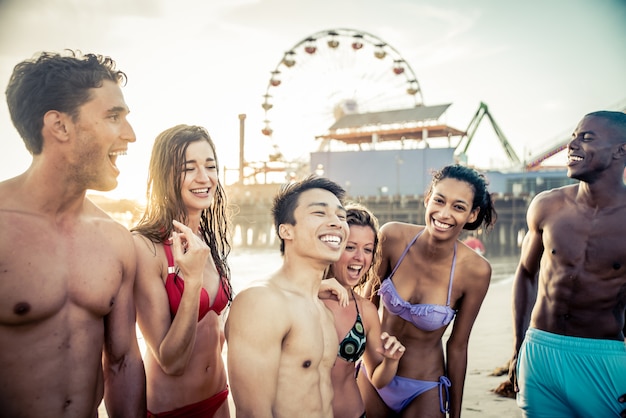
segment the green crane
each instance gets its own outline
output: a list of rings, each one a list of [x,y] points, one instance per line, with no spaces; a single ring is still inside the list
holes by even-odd
[[[456,147],[457,152],[460,148],[459,156],[462,161],[467,161],[466,154],[478,127],[484,116],[487,116],[502,146],[510,161],[516,165],[522,165],[521,161],[502,131],[490,113],[488,107],[485,103],[481,102],[479,108],[470,122],[464,136]],[[466,144],[461,148],[462,143]]]

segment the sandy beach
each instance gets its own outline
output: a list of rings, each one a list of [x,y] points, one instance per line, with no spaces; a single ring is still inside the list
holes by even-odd
[[[506,363],[511,355],[512,343],[511,296],[513,260],[503,261],[493,261],[494,273],[491,285],[475,324],[470,338],[468,367],[464,395],[462,416],[466,418],[521,418],[522,414],[514,399],[501,397],[492,392],[501,383],[506,380],[506,376],[491,376],[492,372]],[[235,270],[254,270],[255,263],[236,264]],[[99,412],[101,417],[107,418],[105,407],[101,405]],[[230,397],[231,416],[235,417],[234,406]],[[250,274],[246,271],[241,271],[245,276]]]
[[[470,339],[468,365],[463,404],[463,418],[513,418],[522,417],[521,411],[517,406],[514,399],[501,397],[491,392],[501,383],[506,380],[506,376],[490,376],[495,369],[506,364],[512,352],[512,333],[511,298],[512,276],[501,281],[492,282],[473,329]]]

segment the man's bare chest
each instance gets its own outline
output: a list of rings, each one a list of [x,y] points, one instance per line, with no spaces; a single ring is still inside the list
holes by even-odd
[[[122,282],[124,269],[119,246],[108,240],[106,236],[87,229],[78,234],[62,234],[45,228],[37,230],[29,226],[21,226],[14,228],[8,227],[0,240],[2,250],[0,257],[0,321],[17,324],[46,318],[53,315],[69,304],[77,306],[100,316],[105,315],[111,310]]]
[[[609,266],[626,264],[626,225],[623,221],[626,217],[626,209],[603,213],[602,211],[582,217],[576,212],[566,212],[552,216],[543,226],[543,235],[544,251],[566,262],[574,264],[583,264],[589,267],[603,268]]]

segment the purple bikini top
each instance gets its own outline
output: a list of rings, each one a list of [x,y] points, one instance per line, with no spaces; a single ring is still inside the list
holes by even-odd
[[[378,292],[386,309],[391,313],[402,318],[411,323],[417,328],[424,331],[433,331],[448,325],[452,321],[457,311],[449,307],[453,280],[456,262],[456,255],[457,245],[455,241],[449,284],[448,294],[446,305],[428,304],[411,304],[400,297],[393,283],[392,278],[410,248],[425,230],[421,230],[406,247],[400,258],[389,276],[382,283]]]

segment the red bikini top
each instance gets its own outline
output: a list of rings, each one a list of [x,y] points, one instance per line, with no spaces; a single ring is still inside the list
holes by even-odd
[[[164,248],[168,261],[168,275],[166,280],[165,287],[168,297],[172,319],[178,311],[184,289],[184,280],[176,274],[176,269],[172,252],[171,244],[164,243]],[[209,311],[213,311],[219,315],[229,303],[228,294],[224,288],[222,280],[220,280],[218,291],[212,305],[210,305],[209,295],[205,288],[201,288],[198,321],[202,319]]]

